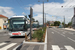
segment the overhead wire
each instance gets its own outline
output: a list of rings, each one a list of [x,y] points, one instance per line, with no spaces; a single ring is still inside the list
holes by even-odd
[[[25,4],[21,1],[23,0],[20,0],[22,3],[23,6]],[[25,10],[25,9],[24,8],[24,10]],[[26,12],[27,14],[27,11]]]
[[[26,13],[25,13],[27,16],[27,12],[21,5],[20,2],[19,2],[16,0],[19,6],[21,6],[23,9]],[[21,0],[19,1],[23,2]],[[23,4],[23,3],[22,2],[22,4]]]
[[[74,0],[72,0],[68,2],[65,6],[65,7],[73,1]]]

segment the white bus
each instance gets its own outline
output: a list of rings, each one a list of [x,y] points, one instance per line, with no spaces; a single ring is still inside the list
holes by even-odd
[[[9,21],[9,35],[12,36],[25,36],[25,32],[27,35],[31,32],[27,30],[28,28],[27,24],[28,26],[27,18],[25,16],[14,16],[10,18]]]

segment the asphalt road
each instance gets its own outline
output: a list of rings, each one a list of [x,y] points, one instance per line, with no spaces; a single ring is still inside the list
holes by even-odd
[[[8,50],[12,50],[19,45],[24,41],[25,37],[10,37],[8,34],[8,32],[0,32],[0,50],[6,50],[4,49]]]
[[[75,50],[75,32],[74,31],[70,31],[60,28],[47,28],[47,50]]]

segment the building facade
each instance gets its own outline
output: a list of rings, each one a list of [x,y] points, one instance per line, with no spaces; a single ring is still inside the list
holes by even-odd
[[[74,16],[72,18],[72,26],[75,30],[75,6],[74,8]]]
[[[0,29],[3,29],[3,25],[6,20],[7,22],[8,17],[4,16],[5,15],[0,15]]]

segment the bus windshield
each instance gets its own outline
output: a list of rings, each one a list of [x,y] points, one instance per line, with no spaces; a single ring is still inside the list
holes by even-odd
[[[19,31],[24,30],[25,26],[25,20],[10,20],[9,30],[10,29],[13,31]]]
[[[12,25],[13,29],[23,29],[24,25],[24,21],[22,20],[14,20],[12,23],[13,27]]]

